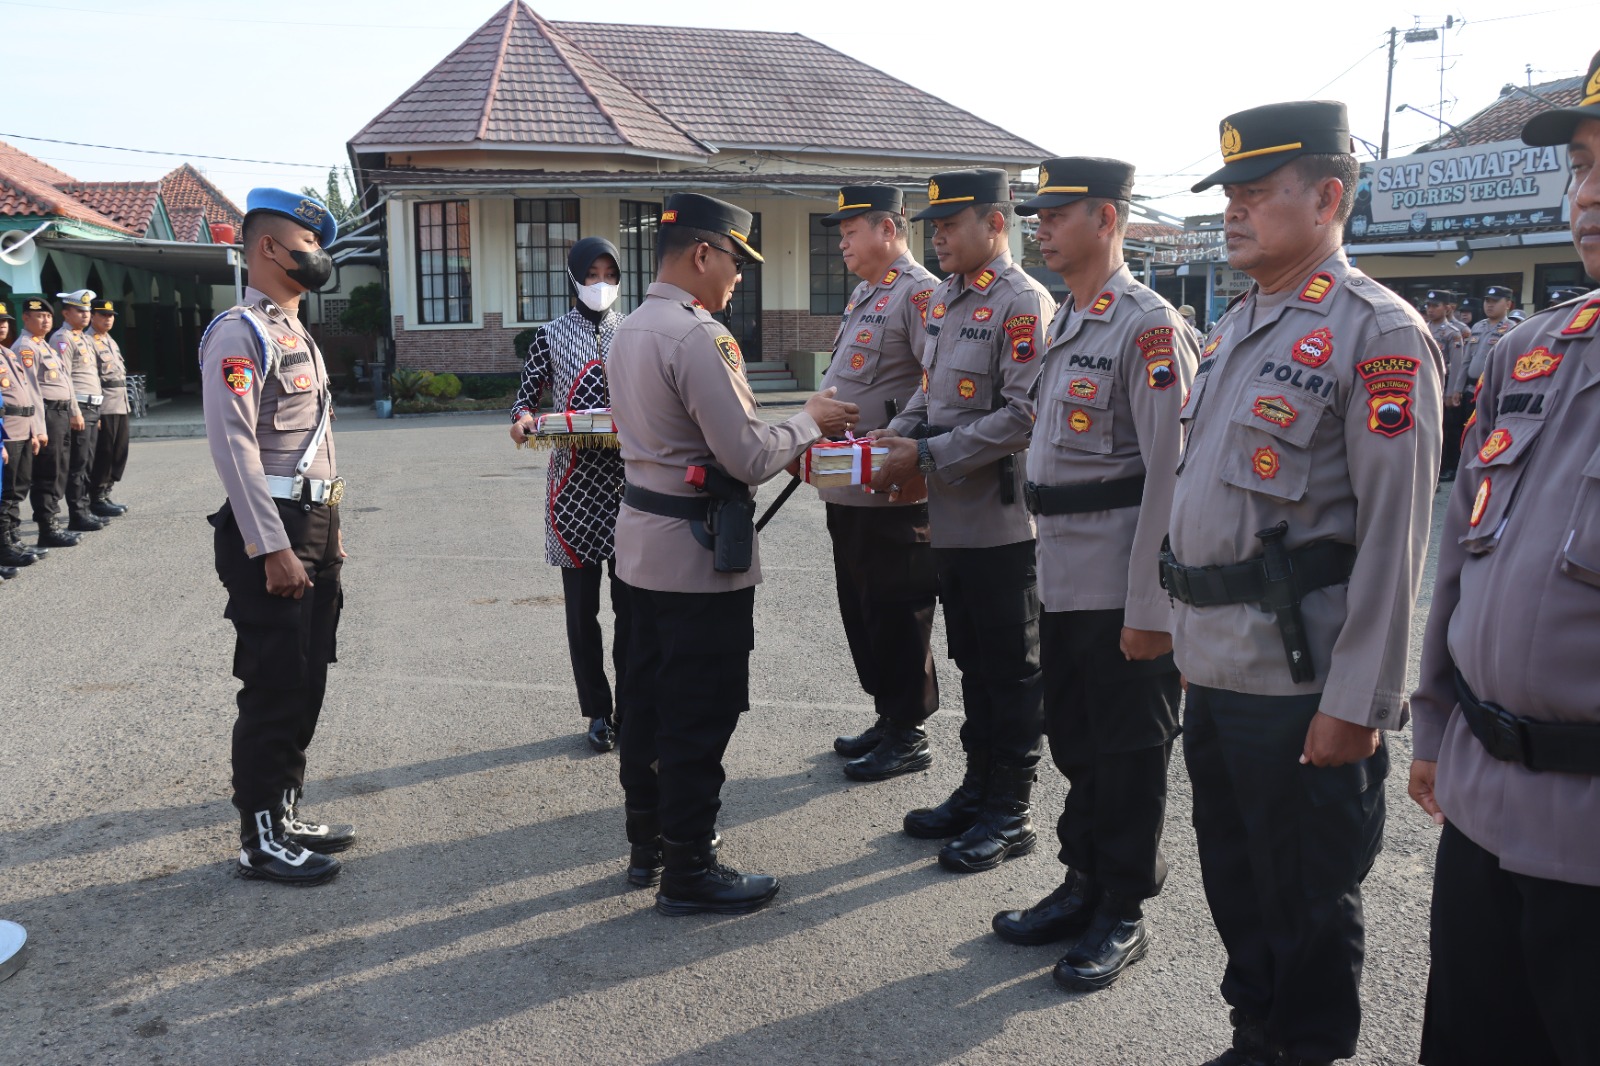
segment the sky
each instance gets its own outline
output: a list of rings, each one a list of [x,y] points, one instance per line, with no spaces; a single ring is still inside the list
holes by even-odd
[[[1392,99],[1459,123],[1494,101],[1505,83],[1527,85],[1582,74],[1600,43],[1600,4],[1543,0],[1416,9],[1402,1],[1353,0],[1327,5],[1246,6],[1155,0],[1123,6],[994,4],[1013,19],[975,15],[973,5],[927,0],[900,8],[843,0],[694,6],[634,0],[531,0],[545,19],[757,29],[805,34],[1060,154],[1112,156],[1137,164],[1136,195],[1150,196],[1149,205],[1176,217],[1221,210],[1219,195],[1190,195],[1187,187],[1219,165],[1218,123],[1227,113],[1280,100],[1322,98],[1348,102],[1355,134],[1377,145],[1382,134],[1387,29],[1444,26],[1439,42],[1400,45]],[[0,138],[84,180],[152,180],[185,161],[193,162],[240,205],[254,185],[324,186],[329,167],[347,165],[345,141],[504,5],[502,0],[57,0],[0,0],[8,40],[38,42],[56,76],[13,79]],[[1409,110],[1391,116],[1391,156],[1439,134],[1437,122]],[[69,61],[59,39],[79,35],[85,50]]]

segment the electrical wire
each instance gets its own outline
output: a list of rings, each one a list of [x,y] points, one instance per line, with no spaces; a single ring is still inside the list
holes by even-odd
[[[0,138],[38,142],[134,153],[257,164],[275,166],[307,168],[320,170],[338,169],[337,165],[298,163],[195,153],[157,150],[98,144],[24,135],[0,131]]]
[[[218,23],[287,26],[305,29],[305,22],[224,17],[160,12],[72,7],[51,3],[34,3],[23,0],[0,0],[0,5],[48,10],[52,13],[69,12],[102,15],[129,15],[144,18],[155,17],[176,18],[186,22],[196,21]],[[475,27],[464,25],[389,24],[374,21],[359,23],[343,23],[317,22],[317,28],[348,28],[368,31],[390,29],[425,30],[470,30]]]

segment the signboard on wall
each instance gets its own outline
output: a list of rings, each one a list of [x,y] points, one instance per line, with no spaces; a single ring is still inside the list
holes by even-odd
[[[1348,227],[1347,239],[1392,240],[1462,237],[1480,233],[1502,233],[1556,228],[1565,221],[1565,193],[1569,178],[1565,146],[1529,147],[1518,139],[1417,154],[1362,164],[1354,211]]]

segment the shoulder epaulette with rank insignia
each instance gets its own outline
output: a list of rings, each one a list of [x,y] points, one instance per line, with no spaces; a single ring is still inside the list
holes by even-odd
[[[1385,334],[1406,327],[1426,328],[1426,324],[1414,308],[1391,290],[1360,273],[1353,271],[1346,281],[1345,289],[1373,308],[1379,332]]]
[[[1568,323],[1561,331],[1561,336],[1576,336],[1587,332],[1593,328],[1596,322],[1600,320],[1600,298],[1589,298],[1576,311]]]
[[[1336,281],[1332,275],[1326,272],[1319,272],[1310,278],[1299,294],[1298,299],[1303,302],[1314,304],[1319,304],[1323,302],[1331,290],[1335,287]]]

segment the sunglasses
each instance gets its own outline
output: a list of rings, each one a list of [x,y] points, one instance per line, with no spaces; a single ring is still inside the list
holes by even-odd
[[[708,241],[701,240],[697,242],[722,252],[731,258],[738,272],[742,272],[752,265],[753,260],[731,249],[723,248]]]

